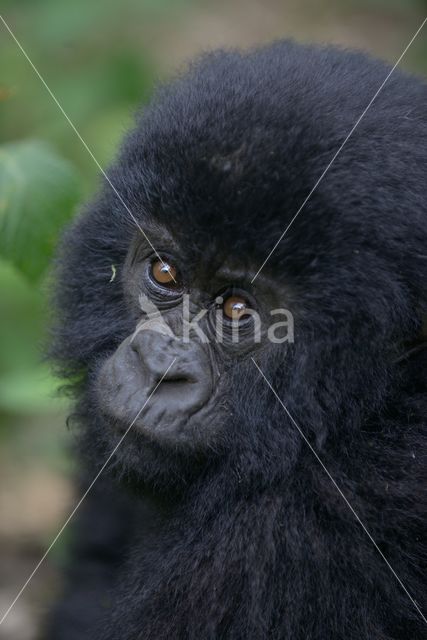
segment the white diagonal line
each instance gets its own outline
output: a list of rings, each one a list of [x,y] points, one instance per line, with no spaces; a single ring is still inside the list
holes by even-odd
[[[20,42],[11,29],[4,18],[0,14],[0,19],[16,44],[22,53],[57,106],[92,159],[101,173],[104,177],[138,229],[162,264],[164,264],[163,260],[121,195],[93,153],[60,103],[35,65],[32,61]],[[176,284],[175,277],[171,274],[172,278]]]
[[[425,624],[427,624],[427,620],[420,608],[403,583],[383,553],[351,504],[313,447],[308,439],[276,392],[275,390],[253,357],[251,359],[270,389],[305,442],[331,481],[346,504],[382,558],[410,600]]]
[[[107,466],[147,404],[175,362],[176,358],[174,358],[155,387],[146,400],[108,457],[70,514],[33,570],[0,620],[0,625],[3,623],[18,600],[56,543],[71,520],[93,487]]]
[[[339,155],[369,109],[372,105],[399,64],[422,29],[427,21],[427,16],[421,24],[379,87],[347,135],[342,143],[329,162],[316,182],[287,226],[258,270],[250,282],[253,283],[278,246],[317,188],[338,156]]]

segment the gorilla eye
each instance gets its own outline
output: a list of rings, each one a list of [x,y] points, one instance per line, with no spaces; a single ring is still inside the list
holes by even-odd
[[[244,317],[248,315],[249,304],[245,298],[241,296],[234,295],[229,297],[224,301],[223,306],[223,312],[226,317],[234,321],[238,321]]]
[[[154,281],[160,285],[168,287],[172,287],[178,283],[178,272],[175,266],[174,266],[168,261],[157,260],[152,263],[151,268],[151,275]]]

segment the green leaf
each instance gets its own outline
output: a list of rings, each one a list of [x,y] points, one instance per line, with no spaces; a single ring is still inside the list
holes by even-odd
[[[37,281],[48,265],[61,228],[71,216],[79,197],[79,182],[77,174],[72,166],[45,143],[37,141],[24,141],[0,146],[0,256],[10,261],[32,281]]]

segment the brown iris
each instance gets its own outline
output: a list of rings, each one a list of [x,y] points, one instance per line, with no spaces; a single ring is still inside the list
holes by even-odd
[[[243,297],[239,296],[230,296],[224,301],[223,306],[223,311],[225,316],[230,319],[236,321],[247,315],[248,311],[248,303]]]
[[[177,282],[177,269],[172,265],[166,261],[156,260],[152,265],[151,269],[153,278],[156,282],[164,286],[174,286]]]

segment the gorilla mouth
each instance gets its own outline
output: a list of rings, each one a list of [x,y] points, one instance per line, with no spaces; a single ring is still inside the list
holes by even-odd
[[[191,411],[186,410],[180,412],[168,409],[168,405],[175,405],[175,394],[182,395],[185,382],[176,387],[172,397],[169,390],[170,383],[166,383],[163,394],[160,387],[156,392],[157,400],[150,400],[131,417],[131,413],[129,409],[129,418],[125,417],[107,409],[104,413],[113,431],[123,435],[128,431],[134,431],[139,436],[158,443],[176,447],[183,445],[193,448],[207,442],[206,423],[209,422],[211,427],[210,432],[216,432],[210,419],[214,403],[209,401],[205,402],[193,407]]]
[[[162,376],[155,380],[154,390],[158,386],[167,386],[171,387],[176,386],[183,387],[189,384],[196,384],[197,382],[195,379],[188,376],[180,375],[169,377],[162,380]]]

